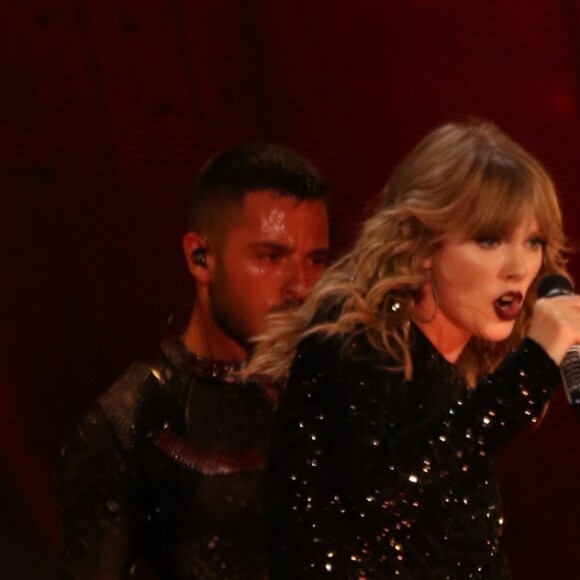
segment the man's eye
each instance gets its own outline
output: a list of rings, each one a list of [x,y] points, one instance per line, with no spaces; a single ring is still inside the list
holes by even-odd
[[[312,265],[320,267],[325,267],[327,264],[327,257],[325,256],[312,256],[311,261]]]
[[[275,252],[271,252],[267,253],[259,254],[258,257],[260,260],[270,262],[276,262],[280,260],[282,256],[282,254]]]

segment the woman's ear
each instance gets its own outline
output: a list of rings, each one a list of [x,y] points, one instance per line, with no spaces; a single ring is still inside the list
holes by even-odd
[[[430,270],[432,266],[432,258],[431,256],[429,257],[424,259],[422,266],[424,270]]]

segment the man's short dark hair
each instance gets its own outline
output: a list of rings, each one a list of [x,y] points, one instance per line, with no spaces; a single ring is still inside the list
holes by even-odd
[[[232,206],[242,206],[245,194],[253,191],[274,190],[281,195],[293,196],[300,200],[321,200],[326,204],[326,186],[320,174],[312,164],[296,152],[279,144],[264,142],[254,142],[229,149],[210,160],[204,167],[198,177],[193,192],[190,220],[191,230],[200,232],[218,225],[221,214]]]

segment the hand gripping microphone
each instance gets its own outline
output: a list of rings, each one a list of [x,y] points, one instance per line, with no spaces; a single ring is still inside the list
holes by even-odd
[[[580,418],[580,345],[574,345],[569,349],[560,366],[561,375],[567,398]],[[574,289],[569,280],[560,275],[549,275],[542,279],[538,288],[538,298],[548,298],[565,295],[574,295]]]

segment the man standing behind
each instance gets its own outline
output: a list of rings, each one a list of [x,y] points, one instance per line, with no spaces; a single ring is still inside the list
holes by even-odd
[[[58,487],[63,526],[59,578],[128,579],[136,560],[143,559],[162,579],[266,579],[266,552],[260,502],[259,477],[264,464],[276,391],[256,383],[238,383],[237,374],[249,354],[251,339],[261,330],[266,314],[300,304],[323,269],[328,249],[328,226],[324,183],[315,169],[295,152],[273,144],[253,144],[228,150],[209,162],[201,172],[194,189],[190,230],[183,238],[185,257],[196,287],[191,317],[183,335],[165,338],[160,358],[151,365],[136,363],[103,395],[83,419],[63,451]]]

